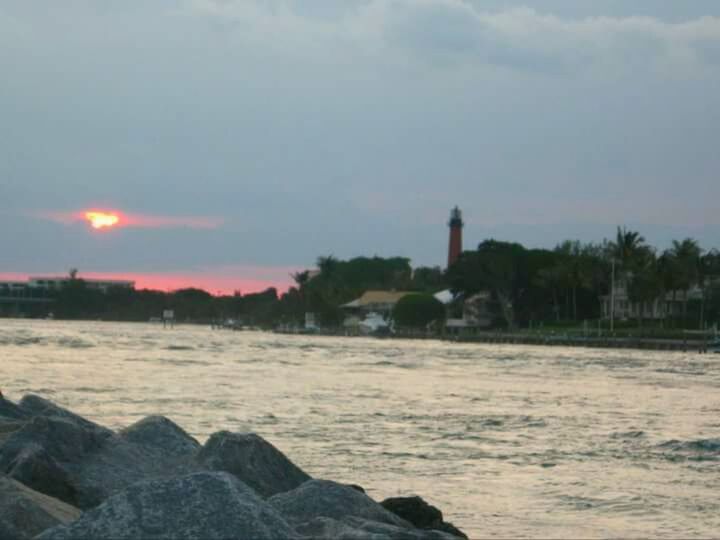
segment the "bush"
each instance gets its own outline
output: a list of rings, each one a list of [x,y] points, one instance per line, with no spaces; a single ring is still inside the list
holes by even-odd
[[[403,327],[424,328],[431,322],[444,319],[445,315],[445,308],[443,304],[431,295],[427,294],[410,294],[400,299],[395,306],[393,313],[393,317],[397,326]]]

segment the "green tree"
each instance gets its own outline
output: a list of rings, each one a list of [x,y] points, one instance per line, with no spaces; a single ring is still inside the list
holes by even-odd
[[[653,250],[649,248],[644,249],[640,249],[634,254],[633,267],[630,279],[627,286],[628,296],[630,300],[638,305],[638,325],[642,326],[645,313],[648,306],[653,304],[663,293],[662,277],[659,271],[656,258]]]
[[[489,239],[482,242],[474,252],[463,252],[454,265],[448,269],[448,280],[454,293],[462,293],[468,297],[480,291],[490,291],[496,300],[500,313],[508,328],[516,328],[515,308],[521,296],[526,290],[529,283],[526,261],[526,250],[522,245]]]
[[[411,288],[414,290],[428,292],[436,292],[446,288],[447,286],[443,270],[438,266],[434,267],[419,267],[414,269],[412,273],[411,284]]]
[[[698,284],[700,271],[700,262],[702,254],[702,250],[696,240],[687,238],[681,241],[673,240],[672,246],[669,252],[676,266],[676,271],[677,283],[679,287],[683,292],[683,321],[687,322],[687,311],[689,291],[694,285]]]
[[[645,239],[639,232],[629,230],[624,227],[618,227],[617,230],[615,243],[611,245],[612,251],[612,255],[620,266],[620,270],[625,273],[631,271],[635,260],[643,255],[642,250],[646,248]]]
[[[444,320],[445,314],[445,309],[444,305],[430,294],[425,294],[418,293],[407,295],[400,299],[395,306],[393,313],[393,318],[397,326],[401,327],[418,328],[425,328],[432,322]]]

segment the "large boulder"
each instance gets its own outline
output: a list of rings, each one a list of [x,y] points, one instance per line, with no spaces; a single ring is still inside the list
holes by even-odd
[[[90,431],[96,431],[99,436],[109,436],[113,431],[88,420],[48,400],[32,394],[28,394],[20,400],[18,407],[26,416],[31,417],[39,416],[61,418],[80,426]]]
[[[0,447],[0,472],[5,472],[8,476],[38,492],[43,493],[73,505],[77,505],[77,490],[74,482],[69,473],[39,445],[30,444],[14,453],[4,452]]]
[[[23,540],[32,538],[46,529],[71,522],[78,518],[81,514],[80,510],[55,499],[35,491],[16,481],[0,474],[0,537],[4,540]]]
[[[233,433],[222,431],[212,434],[197,456],[197,462],[203,467],[211,470],[224,471],[231,473],[264,497],[292,490],[311,478],[297,467],[281,452],[271,444],[258,435],[250,433]]]
[[[292,523],[297,525],[308,522],[316,518],[329,518],[340,521],[347,517],[355,517],[374,522],[383,523],[403,528],[412,528],[411,524],[385,509],[365,494],[349,486],[331,481],[325,480],[309,480],[294,490],[271,497],[268,502]]]
[[[320,517],[296,526],[296,530],[306,538],[314,540],[457,540],[456,538],[440,531],[419,529],[410,529],[389,524],[377,522],[355,517],[346,517],[341,520],[324,517]]]
[[[98,507],[84,513],[81,518],[69,525],[55,527],[38,536],[38,540],[72,540],[110,538],[119,540],[140,538],[147,539],[265,539],[274,540],[299,538],[283,517],[249,488],[230,474],[219,472],[202,472],[171,479],[140,482],[111,497]]]
[[[201,445],[181,428],[167,418],[160,416],[149,416],[124,429],[119,432],[120,437],[124,440],[143,447],[151,447],[160,451],[169,456],[176,457],[188,456],[199,450]]]
[[[60,417],[54,417],[36,416],[27,422],[7,439],[2,447],[2,453],[6,456],[19,451],[31,444],[40,446],[56,459],[60,461],[72,461],[87,453],[100,448],[104,440],[113,434],[112,433],[89,429],[68,419]]]
[[[0,393],[0,420],[19,420],[27,418],[28,414],[19,407],[10,401],[6,399]]]
[[[119,435],[37,396],[25,396],[18,406],[29,418],[21,427],[4,436],[0,435],[0,471],[36,490],[83,509],[94,507],[111,495],[138,481],[193,472],[200,468],[192,459],[201,445],[168,419],[161,417],[149,417],[124,430]]]
[[[427,529],[439,530],[461,538],[467,538],[467,535],[452,524],[444,521],[442,512],[437,508],[431,505],[418,496],[412,496],[408,497],[395,497],[386,499],[380,502],[381,506],[411,523],[418,528]]]
[[[380,502],[381,506],[408,521],[418,528],[431,528],[442,523],[443,516],[441,511],[428,503],[418,496],[410,497],[395,497],[386,499]]]

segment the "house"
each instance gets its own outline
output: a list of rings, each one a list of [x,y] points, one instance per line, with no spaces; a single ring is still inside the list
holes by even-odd
[[[108,290],[115,288],[134,289],[135,285],[135,281],[123,280],[106,280],[81,278],[88,289],[98,290],[102,292],[108,292]],[[70,282],[70,278],[66,277],[30,277],[28,281],[28,287],[35,289],[58,290]]]
[[[492,294],[488,291],[483,291],[475,294],[465,299],[455,297],[449,289],[437,293],[433,296],[445,305],[447,315],[445,323],[445,328],[448,332],[457,334],[489,327],[492,323],[493,317],[491,310]],[[451,315],[458,315],[458,303],[460,304],[461,316],[456,318]]]
[[[0,296],[11,296],[15,295],[20,294],[26,291],[28,286],[27,282],[19,281],[0,281]]]
[[[620,281],[615,284],[614,295],[609,294],[601,297],[603,319],[610,319],[612,310],[614,319],[624,320],[641,318],[645,320],[660,320],[670,317],[680,317],[683,313],[683,307],[686,301],[702,300],[702,290],[696,286],[687,291],[679,290],[666,292],[664,296],[660,296],[651,302],[634,302],[630,299],[627,289],[627,285],[624,281]]]
[[[390,317],[395,306],[400,299],[410,294],[417,294],[406,291],[394,291],[368,290],[358,298],[350,302],[339,306],[343,309],[348,310],[352,313],[366,314],[372,312],[381,314],[386,318]]]
[[[358,298],[348,303],[341,305],[341,309],[346,310],[348,314],[343,323],[345,331],[362,334],[369,334],[379,332],[390,328],[390,322],[393,310],[398,301],[405,296],[414,293],[405,291],[368,290]]]

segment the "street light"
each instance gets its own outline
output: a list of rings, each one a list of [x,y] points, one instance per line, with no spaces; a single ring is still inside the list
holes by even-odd
[[[611,285],[610,320],[610,329],[611,335],[614,331],[614,316],[615,294],[615,266],[616,262],[614,257],[611,260]]]

